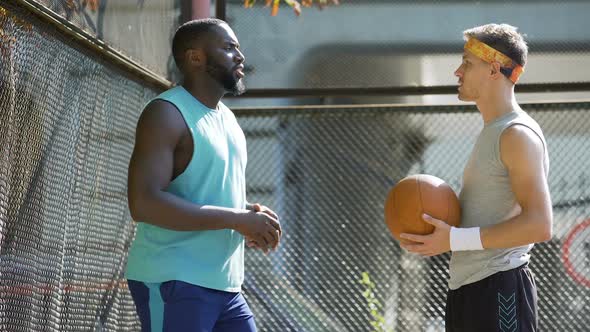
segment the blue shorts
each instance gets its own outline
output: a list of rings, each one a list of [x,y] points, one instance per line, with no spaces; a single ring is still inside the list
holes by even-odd
[[[226,292],[202,287],[179,281],[171,281],[160,283],[145,283],[132,280],[128,280],[129,289],[133,298],[141,324],[141,332],[170,331],[207,332],[256,332],[253,314],[241,293]]]

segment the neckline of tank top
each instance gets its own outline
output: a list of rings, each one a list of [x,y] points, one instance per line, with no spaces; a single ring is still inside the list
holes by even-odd
[[[519,110],[516,110],[509,112],[502,115],[496,118],[492,121],[486,124],[484,124],[484,128],[489,127],[500,122],[501,121],[506,119],[517,115],[522,113],[524,111]]]
[[[183,91],[195,100],[195,101],[208,110],[215,113],[219,113],[222,112],[221,103],[221,101],[218,102],[215,109],[213,109],[205,105],[199,100],[194,96],[187,90],[182,85],[178,85]]]

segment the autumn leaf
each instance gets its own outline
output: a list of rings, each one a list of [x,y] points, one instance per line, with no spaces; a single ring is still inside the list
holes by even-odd
[[[264,0],[264,7],[271,7],[271,16],[276,16],[278,13],[281,1],[285,2],[288,5],[293,9],[294,13],[298,16],[302,13],[301,7],[310,7],[314,5],[314,0],[300,0],[301,1],[293,0]],[[330,4],[337,5],[341,4],[339,0],[315,0],[319,9],[322,9]],[[257,0],[244,0],[244,8],[252,8]]]
[[[66,0],[65,4],[68,9],[72,10],[76,10],[77,7],[74,1],[72,0]]]
[[[271,12],[271,16],[276,16],[278,13],[279,8],[280,0],[273,0],[273,3]]]
[[[90,9],[90,10],[95,11],[98,9],[99,5],[99,0],[86,0],[88,1],[88,5]]]
[[[299,2],[295,0],[285,0],[285,1],[288,5],[292,7],[296,15],[299,16],[301,13],[301,6]]]

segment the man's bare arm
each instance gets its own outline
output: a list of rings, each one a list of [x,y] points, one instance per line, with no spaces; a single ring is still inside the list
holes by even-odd
[[[277,233],[274,229],[280,229],[280,225],[276,219],[266,214],[252,211],[214,206],[199,206],[165,191],[172,179],[173,173],[174,151],[180,139],[187,129],[181,114],[172,104],[164,101],[157,100],[148,105],[138,122],[135,145],[129,166],[128,181],[128,195],[130,211],[133,219],[177,231],[213,230],[220,229],[234,229],[245,235],[255,238],[260,242],[272,245],[278,243]]]
[[[481,239],[484,248],[507,248],[547,241],[552,237],[552,207],[544,165],[544,146],[540,138],[530,129],[520,125],[516,125],[505,130],[502,135],[500,141],[501,158],[508,170],[512,189],[522,210],[519,215],[495,225],[489,227],[481,228]]]

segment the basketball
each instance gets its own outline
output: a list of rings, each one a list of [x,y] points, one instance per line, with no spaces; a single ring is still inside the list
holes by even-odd
[[[408,233],[424,235],[434,232],[434,227],[423,220],[422,214],[425,213],[437,219],[442,220],[453,226],[458,226],[460,222],[460,204],[456,194],[450,186],[441,179],[432,175],[418,174],[406,177],[398,182],[388,193],[385,203],[385,221],[393,236],[399,241],[406,243],[411,242],[398,237],[402,233]]]

